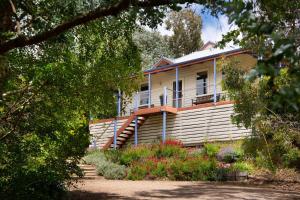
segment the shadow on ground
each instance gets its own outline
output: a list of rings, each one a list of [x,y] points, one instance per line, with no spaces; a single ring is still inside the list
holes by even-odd
[[[300,200],[300,192],[295,192],[283,191],[261,186],[238,185],[226,183],[191,182],[190,184],[174,183],[152,186],[146,185],[154,183],[145,181],[141,183],[139,182],[130,182],[126,181],[108,182],[101,181],[102,185],[97,182],[94,182],[83,189],[78,188],[70,192],[70,200],[100,200],[105,199],[109,200],[113,199],[128,200],[141,199],[145,200],[152,199],[182,199],[221,200],[239,200],[237,199],[246,200],[254,199],[257,200]],[[125,188],[125,193],[119,192],[119,188]],[[110,183],[112,186],[107,187]],[[116,183],[119,187],[115,187]]]
[[[86,191],[74,190],[76,191],[71,191],[69,194],[70,200],[100,200],[104,199],[111,200],[113,199],[114,200],[118,199],[123,200],[133,200],[134,198],[127,197],[118,195],[119,194],[109,193],[95,193]]]
[[[204,183],[206,184],[198,183],[200,184],[188,185],[180,185],[175,189],[162,189],[149,191],[145,191],[135,192],[136,196],[141,197],[144,199],[152,198],[163,199],[209,199],[213,200],[236,199],[241,199],[245,200],[254,199],[261,199],[296,200],[300,200],[300,193],[295,192],[281,191],[276,190],[267,188],[261,188],[258,186],[252,187],[229,185],[231,184],[224,184]]]

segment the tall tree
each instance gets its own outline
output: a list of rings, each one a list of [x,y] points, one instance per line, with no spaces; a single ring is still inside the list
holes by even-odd
[[[175,56],[178,57],[191,53],[198,50],[203,46],[203,42],[201,36],[202,23],[201,16],[198,15],[193,11],[189,9],[185,9],[178,12],[172,12],[168,17],[166,21],[167,29],[172,30],[173,34],[169,39],[169,43],[170,49],[172,49]]]
[[[88,113],[105,115],[110,114],[115,110],[115,92],[120,89],[129,94],[135,89],[141,68],[140,54],[131,36],[136,28],[136,22],[153,27],[162,21],[165,11],[169,9],[178,9],[177,3],[183,3],[191,1],[149,0],[134,1],[126,0],[38,0],[1,0],[0,5],[0,175],[0,199],[60,199],[65,187],[65,183],[69,183],[72,174],[80,175],[80,171],[77,165],[89,142],[88,123]]]
[[[141,54],[142,64],[143,69],[147,69],[152,67],[162,56],[170,58],[174,57],[171,50],[168,45],[168,36],[162,36],[159,32],[155,31],[148,31],[144,29],[140,29],[134,33],[134,40],[136,44],[140,50]]]
[[[246,145],[246,150],[256,159],[274,169],[275,166],[296,167],[300,167],[300,73],[300,51],[299,47],[300,43],[300,16],[299,12],[300,8],[300,2],[279,0],[270,1],[258,0],[248,1],[237,0],[222,3],[223,12],[228,16],[230,21],[236,24],[237,29],[230,32],[223,38],[222,45],[230,41],[250,50],[259,58],[257,64],[252,70],[245,70],[237,63],[229,61],[222,66],[226,76],[224,83],[225,88],[231,97],[236,102],[234,108],[235,113],[233,117],[234,121],[238,124],[242,124],[248,128],[252,128],[254,135]]]

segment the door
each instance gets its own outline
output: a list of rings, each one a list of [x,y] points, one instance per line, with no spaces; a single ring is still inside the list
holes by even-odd
[[[201,72],[197,73],[196,88],[196,96],[199,96],[207,94],[207,89],[208,83],[207,76],[208,78],[207,71],[204,72]]]
[[[183,95],[182,86],[182,80],[179,80],[178,83],[178,107],[182,107],[182,99]],[[176,107],[176,81],[173,81],[173,107]]]

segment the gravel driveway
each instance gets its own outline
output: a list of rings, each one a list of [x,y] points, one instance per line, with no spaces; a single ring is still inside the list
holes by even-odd
[[[92,180],[84,180],[77,184],[77,188],[73,188],[71,194],[71,200],[77,200],[82,199],[86,200],[113,199],[121,199],[125,200],[142,199],[144,200],[149,199],[174,199],[178,200],[185,199],[191,200],[195,199],[208,200],[223,200],[228,199],[232,200],[239,199],[262,199],[283,200],[287,199],[292,200],[300,199],[300,191],[294,192],[283,191],[264,186],[242,186],[235,184],[226,183],[226,184],[206,182],[185,182],[163,181],[125,181],[97,179]]]

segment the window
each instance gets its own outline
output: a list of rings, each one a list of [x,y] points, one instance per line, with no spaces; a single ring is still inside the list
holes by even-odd
[[[199,72],[198,74],[197,72],[196,88],[196,95],[199,96],[205,94],[207,94],[207,84],[208,86],[207,79],[207,72]]]
[[[140,91],[148,91],[149,87],[148,88],[148,84],[142,84],[141,87]]]
[[[149,89],[148,84],[142,84],[140,89],[139,96],[139,101],[140,105],[147,105],[149,102],[149,95],[148,97]]]

